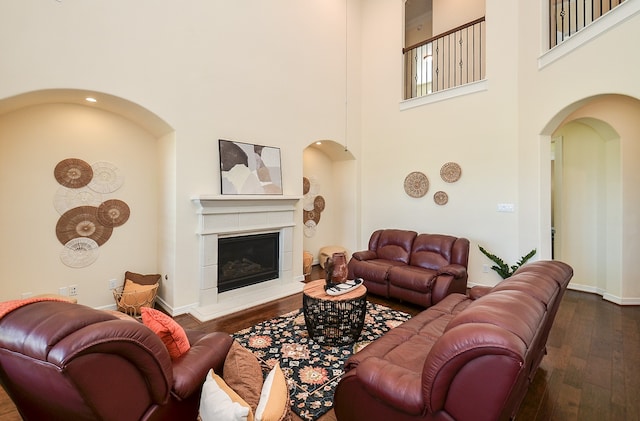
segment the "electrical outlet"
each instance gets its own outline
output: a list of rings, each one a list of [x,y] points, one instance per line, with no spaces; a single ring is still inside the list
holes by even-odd
[[[25,292],[21,294],[21,298],[24,299],[28,298],[32,296],[32,292]]]
[[[68,287],[60,287],[59,290],[58,294],[62,296],[67,296],[69,295],[69,291]]]
[[[69,295],[70,296],[77,296],[78,294],[78,285],[71,285],[68,287]]]
[[[515,212],[515,205],[512,203],[499,203],[497,206],[497,211],[500,212],[507,212],[511,213]]]
[[[117,279],[111,279],[108,281],[109,289],[112,290],[116,288],[118,283]]]

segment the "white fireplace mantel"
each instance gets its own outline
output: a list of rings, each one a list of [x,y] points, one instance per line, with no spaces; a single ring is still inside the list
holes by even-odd
[[[293,279],[293,232],[296,225],[295,208],[302,197],[268,195],[250,196],[201,195],[191,200],[198,206],[199,224],[197,233],[200,237],[200,255],[199,259],[200,287],[199,307],[192,311],[193,315],[203,321],[234,312],[295,293],[302,290],[302,283]],[[217,284],[218,268],[218,238],[223,237],[264,233],[267,232],[280,232],[279,278],[219,294]]]

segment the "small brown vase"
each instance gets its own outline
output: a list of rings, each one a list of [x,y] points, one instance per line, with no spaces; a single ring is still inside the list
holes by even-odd
[[[346,282],[348,274],[348,270],[347,261],[345,253],[333,253],[331,260],[333,264],[333,268],[331,276],[331,281],[334,283],[342,283]]]

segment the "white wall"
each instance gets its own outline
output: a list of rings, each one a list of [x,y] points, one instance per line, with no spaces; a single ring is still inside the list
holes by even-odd
[[[346,77],[345,2],[318,0],[299,2],[290,0],[235,2],[196,1],[186,5],[167,0],[143,0],[135,2],[42,2],[38,0],[27,0],[0,6],[0,49],[5,57],[0,65],[0,98],[51,88],[75,88],[107,93],[138,104],[156,114],[174,130],[173,139],[163,139],[160,158],[165,178],[175,171],[175,184],[162,193],[162,244],[153,252],[164,259],[151,267],[167,275],[162,298],[173,311],[184,311],[197,304],[199,295],[197,219],[192,199],[195,195],[219,193],[218,139],[223,138],[279,147],[281,151],[285,195],[301,195],[302,151],[312,139],[343,139],[345,132],[345,98],[359,92],[357,75],[353,72]],[[359,18],[354,12],[357,2],[350,2],[350,50],[357,59],[358,26]],[[302,229],[295,229],[294,254],[302,261]],[[109,304],[108,291],[100,291],[88,303],[96,306]],[[18,235],[18,228],[11,228],[3,243],[3,249],[10,246],[8,238]],[[56,260],[43,264],[51,275],[60,264]],[[111,272],[97,269],[91,278],[105,279]],[[354,119],[348,131],[357,133],[357,125]],[[55,149],[45,153],[67,155]],[[357,108],[357,95],[350,105]],[[302,276],[302,264],[295,270]],[[354,85],[348,91],[347,80]]]
[[[485,0],[476,0],[472,1],[466,0],[433,0],[433,36],[438,35],[446,31],[454,28],[481,17],[485,15]]]
[[[489,90],[400,112],[402,61],[388,59],[398,56],[402,42],[400,33],[378,30],[394,20],[401,10],[396,3],[380,0],[363,2],[363,69],[363,78],[362,229],[359,247],[365,247],[372,231],[379,228],[406,228],[421,232],[442,233],[466,237],[471,240],[470,272],[474,283],[495,283],[500,278],[494,273],[481,273],[482,263],[487,263],[477,249],[478,243],[509,261],[514,261],[534,247],[535,243],[525,245],[522,250],[517,245],[517,214],[496,212],[497,203],[517,203],[517,161],[512,158],[517,152],[517,97],[513,94],[517,89],[517,64],[510,55],[491,54],[488,59]],[[425,197],[418,199],[409,197],[403,190],[403,179],[412,171],[423,171],[430,180],[430,189]],[[501,51],[513,51],[516,43],[499,35],[506,28],[487,25],[488,44]],[[462,169],[462,178],[451,185],[440,178],[440,167],[448,161],[458,162]],[[434,204],[433,193],[444,190],[450,198],[446,206]],[[516,7],[510,3],[501,5],[507,12]]]
[[[163,259],[154,266],[169,277],[163,298],[173,310],[185,310],[199,301],[197,220],[192,196],[219,192],[217,140],[223,138],[281,147],[285,195],[300,195],[304,149],[313,139],[347,139],[356,165],[339,169],[344,175],[354,171],[353,206],[346,219],[357,249],[365,246],[371,232],[377,228],[394,227],[464,236],[471,239],[470,282],[492,284],[499,280],[496,274],[480,272],[485,259],[476,248],[479,243],[511,263],[536,246],[540,257],[550,257],[550,215],[549,138],[567,116],[598,95],[614,93],[640,99],[637,77],[640,55],[629,54],[640,32],[640,18],[635,15],[546,67],[537,66],[546,38],[545,2],[510,2],[486,0],[487,90],[401,111],[402,91],[403,2],[386,0],[304,1],[287,0],[232,2],[195,1],[187,5],[168,0],[141,0],[134,2],[24,0],[0,5],[0,81],[0,99],[28,92],[54,88],[88,89],[126,99],[151,111],[172,128],[173,134],[163,133],[159,150],[163,179],[175,170],[175,184],[160,194],[163,231],[156,252]],[[640,300],[640,284],[634,276],[640,194],[633,191],[640,181],[637,165],[639,142],[621,143],[623,195],[622,296]],[[604,110],[595,117],[611,124],[623,139],[637,139],[637,107],[629,106],[618,116]],[[432,183],[426,198],[412,199],[403,192],[403,180],[410,171],[424,171]],[[440,166],[450,160],[462,165],[462,180],[446,185],[439,177]],[[1,242],[3,268],[13,263],[4,257],[14,238],[25,233],[20,224],[12,224]],[[108,291],[91,293],[90,305],[109,304]],[[439,189],[450,194],[447,206],[436,206],[431,196]],[[295,229],[294,254],[302,257],[303,243],[301,226]],[[6,150],[6,136],[2,136],[0,156],[25,156],[25,150]],[[515,213],[496,213],[497,203],[515,203]],[[68,149],[49,148],[38,153],[67,157]],[[11,206],[7,214],[25,222],[24,209]],[[49,273],[56,273],[59,261],[38,261]],[[111,268],[90,273],[92,279],[108,279]],[[39,281],[19,276],[21,284],[39,285]],[[50,172],[49,162],[42,162],[37,171]],[[53,241],[45,251],[56,253]],[[345,28],[345,5],[350,26]],[[633,1],[619,7],[634,7]]]

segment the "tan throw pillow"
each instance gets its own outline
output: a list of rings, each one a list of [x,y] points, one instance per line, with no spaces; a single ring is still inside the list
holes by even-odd
[[[158,284],[148,285],[140,285],[126,278],[122,294],[118,303],[119,310],[123,311],[128,314],[140,314],[140,307],[150,307],[155,296]]]
[[[290,407],[288,389],[285,377],[278,363],[276,364],[265,379],[261,395],[260,401],[255,413],[255,421],[280,421],[290,419]]]
[[[251,409],[247,403],[236,393],[212,370],[210,370],[203,385],[201,396],[199,411],[201,421],[253,421],[254,419]]]
[[[263,378],[261,366],[256,356],[236,341],[234,341],[225,359],[223,370],[223,375],[225,382],[247,402],[255,413],[259,402],[263,383]]]

